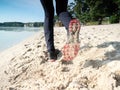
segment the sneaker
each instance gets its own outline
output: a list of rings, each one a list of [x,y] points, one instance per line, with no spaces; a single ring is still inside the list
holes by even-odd
[[[48,57],[49,57],[48,61],[50,62],[54,62],[60,57],[59,53],[60,55],[60,50],[56,49],[55,51],[51,52],[48,53]]]
[[[62,49],[63,56],[63,60],[68,61],[73,60],[76,56],[77,55],[80,48],[79,36],[80,28],[80,22],[76,19],[72,19],[69,24],[69,35],[67,43],[66,43]]]
[[[71,43],[79,43],[79,38],[80,26],[80,22],[76,19],[72,19],[69,24],[69,32],[68,41],[69,45]]]

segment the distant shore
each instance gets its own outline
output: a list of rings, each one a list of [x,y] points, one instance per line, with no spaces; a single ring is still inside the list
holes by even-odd
[[[4,23],[0,23],[0,27],[42,27],[44,23],[42,22],[30,22],[26,23],[20,22],[2,22]]]

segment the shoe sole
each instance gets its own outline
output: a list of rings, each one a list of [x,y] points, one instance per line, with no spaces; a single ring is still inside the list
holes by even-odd
[[[78,53],[80,48],[79,36],[80,28],[80,22],[76,19],[74,19],[70,21],[69,28],[69,37],[68,41],[64,46],[62,49],[63,59],[65,61],[69,61],[74,59]]]

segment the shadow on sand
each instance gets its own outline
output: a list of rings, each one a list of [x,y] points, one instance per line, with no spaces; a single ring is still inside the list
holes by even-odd
[[[104,54],[106,58],[103,60],[90,60],[86,61],[86,64],[85,62],[84,67],[87,67],[92,66],[94,68],[98,68],[104,65],[113,61],[120,61],[120,42],[105,42],[105,43],[98,45],[97,48],[106,48],[110,46],[111,44],[114,49],[115,50],[109,51],[108,51]]]

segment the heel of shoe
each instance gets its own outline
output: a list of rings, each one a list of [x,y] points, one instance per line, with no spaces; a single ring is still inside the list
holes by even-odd
[[[68,43],[79,43],[79,36],[80,28],[81,28],[79,20],[75,19],[72,19],[69,24],[69,34]]]

